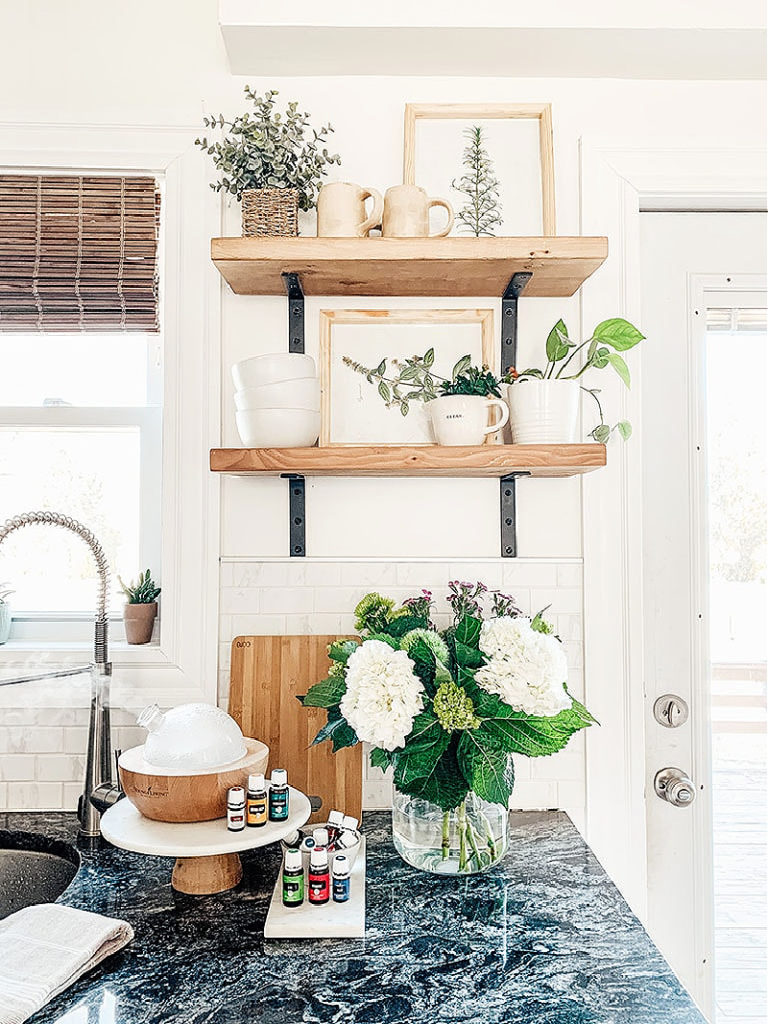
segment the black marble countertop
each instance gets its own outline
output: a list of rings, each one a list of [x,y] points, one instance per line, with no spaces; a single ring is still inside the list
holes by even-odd
[[[82,853],[82,866],[60,902],[130,921],[136,932],[135,941],[36,1014],[29,1024],[381,1024],[675,1024],[704,1024],[704,1019],[565,814],[557,812],[516,812],[511,815],[510,848],[503,862],[488,874],[459,879],[417,872],[402,861],[392,845],[389,813],[365,814],[363,827],[368,839],[366,935],[364,939],[264,940],[263,927],[280,860],[276,846],[243,854],[244,879],[236,889],[218,896],[196,897],[176,893],[170,886],[171,860],[128,853],[103,843],[96,851]],[[73,839],[77,825],[73,815],[59,813],[0,813],[0,829],[25,830],[58,839]]]

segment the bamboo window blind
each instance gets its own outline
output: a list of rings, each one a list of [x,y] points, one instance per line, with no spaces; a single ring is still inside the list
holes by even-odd
[[[0,332],[113,331],[158,332],[158,253],[160,194],[154,177],[0,174]]]

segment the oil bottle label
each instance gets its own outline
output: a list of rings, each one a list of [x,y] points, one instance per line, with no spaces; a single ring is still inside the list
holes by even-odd
[[[283,893],[282,897],[285,904],[301,904],[304,899],[304,877],[301,875],[297,877],[283,876]]]
[[[350,881],[349,876],[345,878],[334,878],[332,883],[333,895],[333,900],[336,902],[344,902],[348,900],[350,896]]]
[[[249,800],[247,803],[247,824],[252,825],[261,825],[266,824],[267,816],[267,805],[266,798],[262,798],[257,800]]]
[[[283,790],[270,791],[269,798],[269,818],[273,821],[282,821],[287,819],[289,815],[289,798],[288,789]]]
[[[310,874],[309,879],[309,887],[308,898],[310,902],[314,902],[323,903],[329,901],[329,875],[326,873],[316,875]]]

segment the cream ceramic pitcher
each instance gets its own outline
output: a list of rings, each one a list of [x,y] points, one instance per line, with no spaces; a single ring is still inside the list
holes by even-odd
[[[317,235],[324,237],[365,237],[372,228],[380,227],[382,221],[383,201],[379,191],[347,182],[331,182],[322,186],[319,193],[317,205]],[[370,215],[366,213],[365,201],[372,197],[373,203]]]
[[[454,225],[454,215],[452,207],[447,200],[435,197],[428,197],[424,189],[416,185],[404,184],[390,187],[385,193],[382,232],[383,237],[401,238],[414,237],[442,237],[448,235]],[[436,206],[443,207],[447,213],[447,223],[438,231],[430,234],[429,210]]]

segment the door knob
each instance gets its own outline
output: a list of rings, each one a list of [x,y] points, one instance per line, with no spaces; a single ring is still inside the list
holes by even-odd
[[[654,788],[657,795],[676,807],[686,807],[692,803],[696,795],[696,789],[691,779],[681,769],[670,767],[659,770],[654,779]]]

